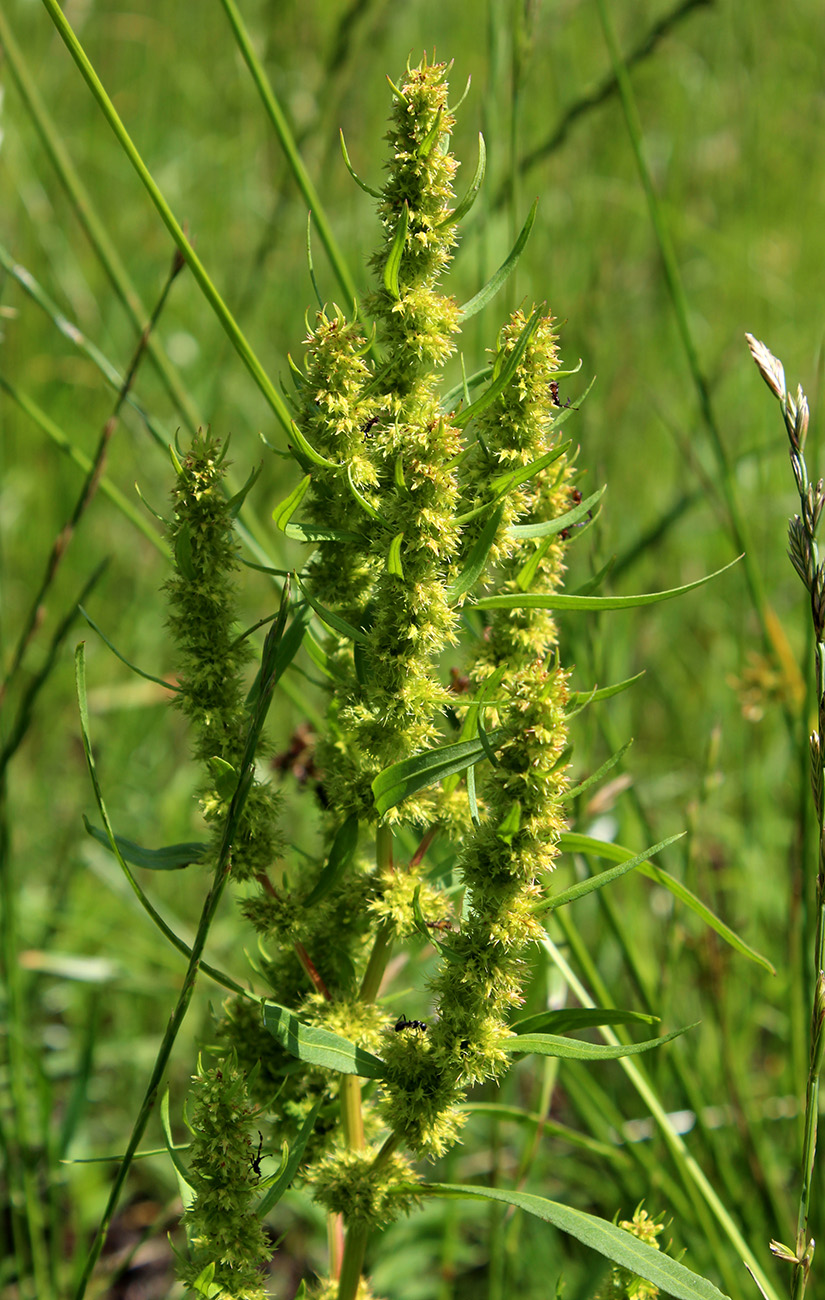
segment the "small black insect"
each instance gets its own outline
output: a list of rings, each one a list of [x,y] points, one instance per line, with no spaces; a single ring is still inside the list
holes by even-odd
[[[259,1137],[259,1145],[256,1153],[251,1159],[251,1168],[260,1181],[261,1175],[261,1167],[263,1140],[263,1136],[259,1129],[258,1133]]]
[[[395,1033],[410,1028],[418,1030],[422,1032],[427,1032],[427,1024],[419,1020],[407,1020],[402,1013],[394,1027]]]
[[[362,426],[362,433],[366,434],[372,430],[379,422],[379,416],[373,416]]]

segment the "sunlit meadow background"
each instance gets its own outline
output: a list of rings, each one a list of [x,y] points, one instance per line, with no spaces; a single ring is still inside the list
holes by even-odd
[[[583,370],[562,384],[562,401],[596,384],[569,429],[580,444],[585,492],[609,484],[599,522],[571,551],[570,590],[615,556],[606,589],[621,593],[679,586],[727,563],[738,553],[712,437],[683,343],[689,330],[747,532],[748,554],[778,628],[768,652],[741,564],[711,585],[672,604],[602,617],[565,616],[561,641],[579,690],[645,672],[637,687],[578,721],[574,768],[584,774],[633,736],[616,785],[577,812],[579,828],[639,848],[685,828],[690,833],[661,860],[776,966],[776,977],[733,954],[646,880],[631,876],[573,911],[584,946],[569,955],[592,990],[591,960],[615,1003],[661,1014],[662,1032],[698,1019],[702,1025],[646,1064],[666,1108],[683,1116],[689,1145],[782,1295],[790,1277],[770,1261],[768,1239],[793,1240],[808,1011],[805,900],[812,898],[813,855],[807,816],[805,593],[785,557],[785,523],[795,504],[781,423],[743,343],[746,328],[767,341],[812,400],[809,464],[819,466],[825,252],[825,17],[818,0],[683,3],[616,2],[610,9],[627,59],[662,226],[656,237],[598,16],[591,0],[552,3],[243,0],[242,11],[359,289],[378,233],[370,199],[347,176],[337,138],[343,127],[354,168],[379,185],[389,88],[410,55],[454,59],[453,98],[473,79],[453,139],[467,185],[482,130],[490,153],[486,185],[463,234],[450,288],[465,301],[502,261],[536,195],[538,220],[514,279],[461,339],[473,369],[509,307],[545,299],[560,322],[564,361]],[[95,810],[79,736],[71,650],[86,637],[93,737],[108,804],[119,833],[153,847],[199,834],[185,726],[152,684],[133,676],[80,620],[64,645],[6,776],[3,959],[11,990],[7,1020],[16,1095],[4,1054],[2,1136],[13,1147],[23,1113],[32,1171],[46,1208],[57,1296],[65,1296],[111,1175],[111,1163],[67,1163],[121,1151],[182,974],[181,959],[150,926],[109,857],[83,830]],[[285,376],[314,300],[305,257],[307,212],[218,4],[67,0],[65,8],[146,163],[271,377]],[[0,291],[2,660],[5,673],[53,541],[73,508],[83,477],[34,415],[33,403],[78,451],[91,455],[116,398],[95,367],[20,287],[8,264],[24,266],[66,316],[123,372],[138,335],[54,169],[7,56],[0,145]],[[452,1180],[515,1183],[601,1214],[666,1213],[675,1250],[737,1298],[757,1295],[735,1254],[676,1178],[664,1145],[641,1124],[647,1111],[616,1063],[560,1066],[551,1116],[601,1145],[590,1149],[522,1127],[474,1120],[446,1172]],[[550,1295],[563,1274],[566,1300],[592,1295],[604,1265],[541,1225],[440,1204],[394,1226],[373,1253],[376,1292],[398,1299]],[[154,307],[171,262],[172,243],[39,2],[9,0],[1,13],[104,230],[147,309]],[[55,627],[103,556],[110,565],[87,605],[122,654],[152,673],[174,672],[164,610],[165,557],[101,494],[74,538],[3,714],[3,742]],[[285,438],[186,270],[175,284],[156,333],[198,420],[231,439],[236,478],[264,460],[252,504],[274,563],[298,563],[268,519],[298,473],[262,447],[259,431],[281,448]],[[165,1231],[175,1227],[176,1185],[165,1155],[138,1162],[108,1256],[112,1297],[173,1295]],[[163,514],[171,482],[171,463],[129,411],[113,438],[105,474],[137,505],[133,484]],[[286,1234],[273,1268],[273,1293],[290,1299],[302,1274],[324,1266],[323,1224],[303,1193],[291,1192],[279,1208],[272,1234]],[[176,1132],[186,1083],[221,991],[203,983],[176,1049],[171,1080]],[[194,868],[145,880],[153,900],[184,936],[198,913],[203,885]],[[271,712],[273,752],[283,751],[318,694],[296,674]],[[216,962],[245,979],[251,933],[227,902],[210,943]],[[188,424],[146,360],[133,392],[171,439]],[[504,1096],[535,1112],[554,1062],[516,1069]],[[289,837],[307,837],[316,804],[285,778]],[[266,578],[246,571],[241,602],[249,624],[273,610]],[[321,296],[347,306],[316,238],[314,261]],[[662,229],[687,306],[680,330],[662,259]],[[814,1195],[812,1235],[822,1237],[822,1179]]]

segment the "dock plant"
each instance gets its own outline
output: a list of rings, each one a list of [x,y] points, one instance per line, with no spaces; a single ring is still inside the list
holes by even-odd
[[[625,686],[573,688],[556,617],[653,603],[689,588],[638,597],[600,597],[597,577],[585,592],[565,594],[566,550],[593,522],[602,493],[582,493],[574,420],[582,401],[549,306],[525,301],[507,315],[476,364],[460,351],[467,320],[491,304],[526,244],[535,208],[499,272],[463,307],[444,287],[461,228],[483,182],[485,149],[463,197],[456,197],[448,66],[425,59],[393,85],[385,184],[372,189],[381,228],[371,291],[360,303],[319,303],[290,362],[289,451],[300,477],[271,508],[275,528],[299,548],[293,569],[270,570],[279,609],[245,632],[237,615],[241,552],[235,521],[255,483],[230,496],[226,439],[204,430],[175,450],[168,624],[179,656],[176,701],[190,722],[208,843],[176,847],[190,873],[213,872],[186,987],[199,971],[207,929],[227,883],[259,944],[249,988],[204,966],[228,991],[199,1064],[188,1107],[192,1141],[188,1151],[171,1148],[184,1200],[188,1250],[178,1272],[192,1295],[250,1300],[265,1296],[266,1215],[296,1179],[328,1216],[327,1273],[302,1285],[315,1300],[365,1300],[373,1294],[363,1269],[370,1236],[430,1198],[479,1198],[522,1210],[581,1240],[612,1262],[608,1294],[720,1300],[716,1287],[670,1257],[636,1219],[612,1223],[522,1189],[427,1182],[428,1165],[460,1143],[470,1088],[497,1085],[521,1055],[595,1061],[639,1054],[676,1036],[586,1042],[565,1030],[650,1022],[651,1016],[591,1006],[524,1015],[525,992],[540,954],[556,951],[546,931],[554,912],[640,865],[662,847],[618,852],[618,865],[559,890],[552,872],[570,839],[572,718]],[[288,844],[281,823],[284,797],[263,774],[272,757],[262,736],[266,710],[283,673],[297,668],[321,686],[323,716],[301,741],[311,752],[299,798],[316,837],[300,847]],[[175,1034],[165,1040],[123,1168],[138,1146]],[[759,1266],[720,1210],[720,1220],[757,1275]],[[269,627],[256,675],[252,649],[263,626]],[[425,968],[400,995],[398,973]],[[685,1161],[699,1198],[713,1193]],[[93,1249],[77,1294],[82,1297],[96,1255]],[[108,831],[123,866],[129,851]],[[110,1222],[122,1171],[101,1230]]]

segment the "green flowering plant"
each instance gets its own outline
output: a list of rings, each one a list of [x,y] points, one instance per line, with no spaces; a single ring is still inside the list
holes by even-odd
[[[463,324],[489,303],[520,255],[535,214],[531,213],[510,256],[485,288],[463,307],[442,288],[466,216],[484,178],[484,144],[467,194],[455,200],[447,65],[422,60],[394,87],[386,182],[375,194],[382,233],[372,292],[351,312],[323,304],[309,324],[302,359],[290,361],[289,448],[302,477],[272,511],[278,529],[305,547],[298,566],[283,578],[279,611],[244,631],[236,614],[240,555],[235,523],[256,476],[232,497],[226,487],[226,443],[201,430],[185,452],[175,450],[168,624],[178,649],[177,703],[191,724],[209,844],[174,846],[175,865],[208,862],[214,873],[181,1001],[77,1296],[82,1296],[202,961],[208,926],[228,881],[259,941],[255,992],[209,968],[230,993],[215,1021],[211,1063],[199,1066],[191,1101],[193,1142],[183,1156],[170,1145],[185,1195],[189,1253],[178,1273],[191,1293],[230,1300],[262,1297],[268,1246],[263,1219],[297,1178],[328,1216],[329,1270],[311,1285],[315,1300],[354,1300],[372,1295],[363,1269],[370,1235],[431,1197],[481,1197],[518,1207],[578,1238],[615,1262],[621,1294],[653,1297],[658,1288],[691,1300],[720,1300],[717,1289],[660,1252],[652,1236],[522,1191],[426,1182],[419,1162],[447,1154],[460,1139],[469,1088],[499,1083],[520,1055],[599,1060],[637,1054],[676,1036],[596,1045],[562,1033],[556,1011],[524,1017],[525,988],[547,935],[545,915],[643,863],[650,854],[620,850],[619,865],[561,892],[550,887],[552,869],[568,838],[571,787],[569,726],[576,710],[620,688],[578,693],[562,660],[556,611],[623,608],[679,593],[625,598],[563,592],[566,547],[593,521],[601,491],[582,499],[574,449],[562,432],[578,407],[561,401],[558,387],[576,371],[563,370],[555,322],[544,304],[510,312],[478,371],[455,365]],[[305,789],[321,848],[294,850],[280,828],[284,796],[262,777],[263,725],[274,689],[300,653],[326,691]],[[432,953],[413,1019],[393,1009],[391,958],[425,946]],[[574,1026],[595,1027],[634,1019],[633,1014],[589,1008]],[[262,1172],[263,1147],[285,1152],[278,1172]],[[254,633],[269,623],[257,673],[252,672]]]

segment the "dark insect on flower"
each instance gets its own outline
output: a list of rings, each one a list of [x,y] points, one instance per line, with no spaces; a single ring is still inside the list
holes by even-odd
[[[366,434],[372,430],[379,422],[379,416],[373,416],[366,422],[362,428],[362,433]]]
[[[447,918],[437,920],[427,920],[426,923],[427,928],[440,932],[453,932],[454,928],[453,920]]]
[[[554,405],[558,407],[561,405],[559,395],[559,390],[558,383],[554,381],[551,381],[549,386],[552,400]]]
[[[258,1134],[260,1140],[256,1154],[251,1159],[251,1168],[260,1181],[261,1175],[261,1165],[263,1141],[263,1136],[259,1129]]]
[[[424,1033],[427,1032],[427,1023],[417,1020],[407,1020],[402,1013],[394,1027],[395,1033],[403,1030],[412,1028]]]

